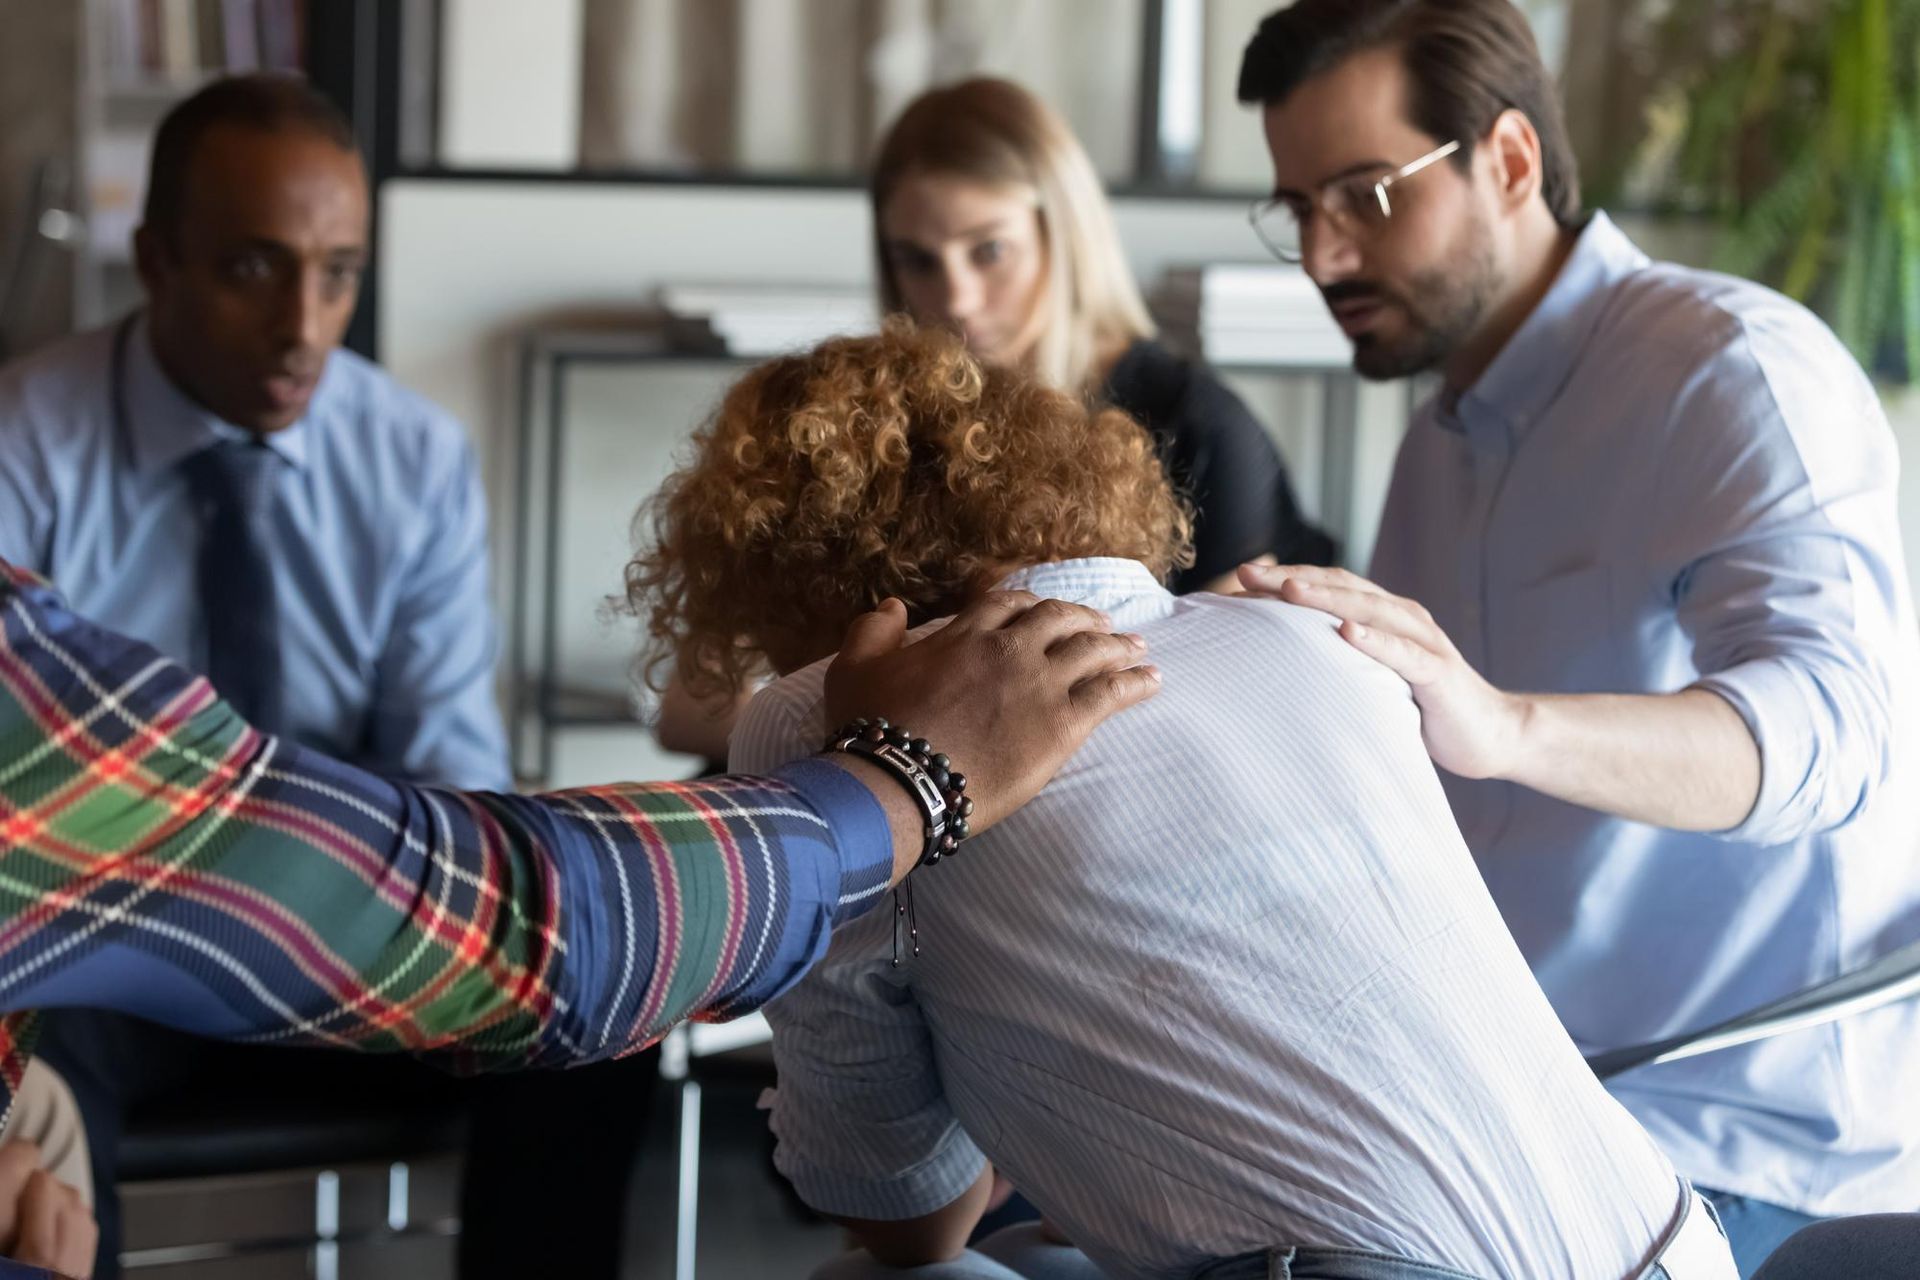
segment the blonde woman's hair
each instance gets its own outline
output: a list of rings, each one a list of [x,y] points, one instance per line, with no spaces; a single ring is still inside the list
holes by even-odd
[[[885,312],[906,310],[886,248],[880,216],[902,181],[919,174],[955,177],[997,186],[1023,186],[1033,191],[1048,259],[1046,288],[1039,304],[1048,311],[1035,350],[1032,372],[1052,386],[1076,392],[1090,391],[1101,373],[1101,358],[1138,338],[1151,337],[1155,330],[1124,255],[1109,205],[1090,158],[1060,116],[1026,89],[1006,80],[982,77],[931,90],[913,101],[892,125],[877,154],[870,183],[880,299]]]

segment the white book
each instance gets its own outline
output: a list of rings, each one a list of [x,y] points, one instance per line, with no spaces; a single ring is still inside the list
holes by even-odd
[[[260,48],[255,0],[221,0],[222,27],[226,70],[232,73],[244,73],[257,70],[260,66]]]
[[[1217,365],[1256,365],[1276,367],[1344,367],[1352,360],[1352,348],[1341,335],[1336,340],[1325,336],[1281,338],[1263,334],[1257,341],[1251,338],[1202,342],[1201,350],[1206,362]]]
[[[1288,327],[1300,324],[1332,324],[1328,307],[1319,297],[1309,299],[1275,300],[1230,308],[1205,308],[1190,318],[1202,325],[1229,327]]]
[[[787,353],[810,348],[830,338],[870,332],[870,327],[854,322],[842,324],[824,322],[811,325],[712,325],[715,335],[722,340],[729,352],[747,357]]]
[[[656,293],[656,302],[666,310],[681,315],[810,313],[823,310],[874,314],[875,303],[870,292],[864,289],[811,286],[693,285],[672,284],[660,286]]]
[[[689,313],[676,311],[672,314],[694,318],[703,318],[716,325],[780,325],[814,327],[822,323],[842,324],[851,322],[873,324],[877,318],[871,308],[817,306],[812,308],[770,311],[753,311],[733,309]]]
[[[1164,288],[1175,296],[1193,296],[1208,304],[1238,300],[1295,296],[1317,296],[1319,290],[1301,268],[1276,262],[1265,264],[1218,264],[1168,271]]]

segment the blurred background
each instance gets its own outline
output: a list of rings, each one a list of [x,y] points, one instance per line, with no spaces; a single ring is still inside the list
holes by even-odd
[[[1244,215],[1269,178],[1256,114],[1233,101],[1240,53],[1269,0],[0,0],[0,355],[10,358],[138,303],[129,252],[153,125],[182,96],[220,72],[273,66],[305,73],[350,113],[377,186],[377,255],[348,342],[466,422],[480,453],[492,504],[498,609],[507,631],[502,685],[521,779],[544,787],[687,772],[694,762],[662,753],[639,722],[628,669],[633,640],[604,606],[619,584],[632,514],[721,391],[754,356],[779,346],[795,311],[861,314],[874,269],[862,174],[879,131],[921,89],[981,71],[1014,77],[1065,113],[1111,189],[1127,254],[1170,329],[1219,366],[1282,447],[1309,514],[1337,536],[1350,565],[1365,566],[1391,459],[1417,388],[1359,384],[1309,288],[1294,291],[1267,333],[1222,330],[1193,306],[1210,272],[1267,259]],[[1814,306],[1874,373],[1909,457],[1920,447],[1920,82],[1920,0],[1524,0],[1550,65],[1558,66],[1591,206],[1606,207],[1649,252],[1759,278]],[[831,1249],[832,1232],[794,1216],[764,1173],[761,1125],[744,1091],[709,1112],[699,1237],[709,1275],[743,1274]],[[332,1201],[337,1224],[392,1220],[392,1174],[375,1169],[299,1181],[256,1203],[250,1186],[134,1206],[150,1275],[269,1275],[264,1253],[224,1261],[185,1242],[217,1206],[253,1225]],[[674,1125],[661,1123],[635,1190],[631,1275],[671,1273],[676,1168]],[[448,1274],[445,1249],[428,1236],[396,1252],[288,1250],[285,1274]],[[425,1162],[412,1171],[412,1217],[444,1212],[445,1171]],[[1909,564],[1920,564],[1920,483],[1905,481]]]

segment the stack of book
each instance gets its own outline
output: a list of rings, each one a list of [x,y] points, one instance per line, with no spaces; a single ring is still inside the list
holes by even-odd
[[[1168,271],[1153,298],[1153,310],[1171,343],[1212,364],[1323,368],[1346,366],[1352,358],[1352,346],[1329,313],[1315,285],[1300,268],[1277,263],[1217,264]]]
[[[303,64],[304,0],[109,0],[98,13],[101,66],[113,86],[133,86],[145,83],[179,84],[218,74],[261,70],[298,71]]]
[[[804,349],[830,337],[874,332],[878,324],[877,308],[870,290],[826,286],[672,285],[660,287],[656,300],[668,317],[669,329],[679,345],[698,350],[718,350],[732,355],[759,358]]]

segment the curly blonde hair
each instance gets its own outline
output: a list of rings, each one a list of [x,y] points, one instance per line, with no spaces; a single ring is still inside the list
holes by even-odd
[[[738,688],[761,665],[795,666],[835,651],[849,621],[891,596],[901,598],[916,623],[956,612],[969,595],[1023,565],[1088,556],[1135,558],[1160,577],[1191,562],[1189,510],[1168,484],[1149,433],[1118,410],[1099,410],[1016,371],[983,368],[954,335],[895,319],[877,336],[831,340],[809,352],[771,360],[743,376],[694,439],[692,460],[669,477],[634,521],[642,549],[625,568],[626,603],[648,626],[643,665],[650,684],[670,662],[691,692],[704,696]]]

